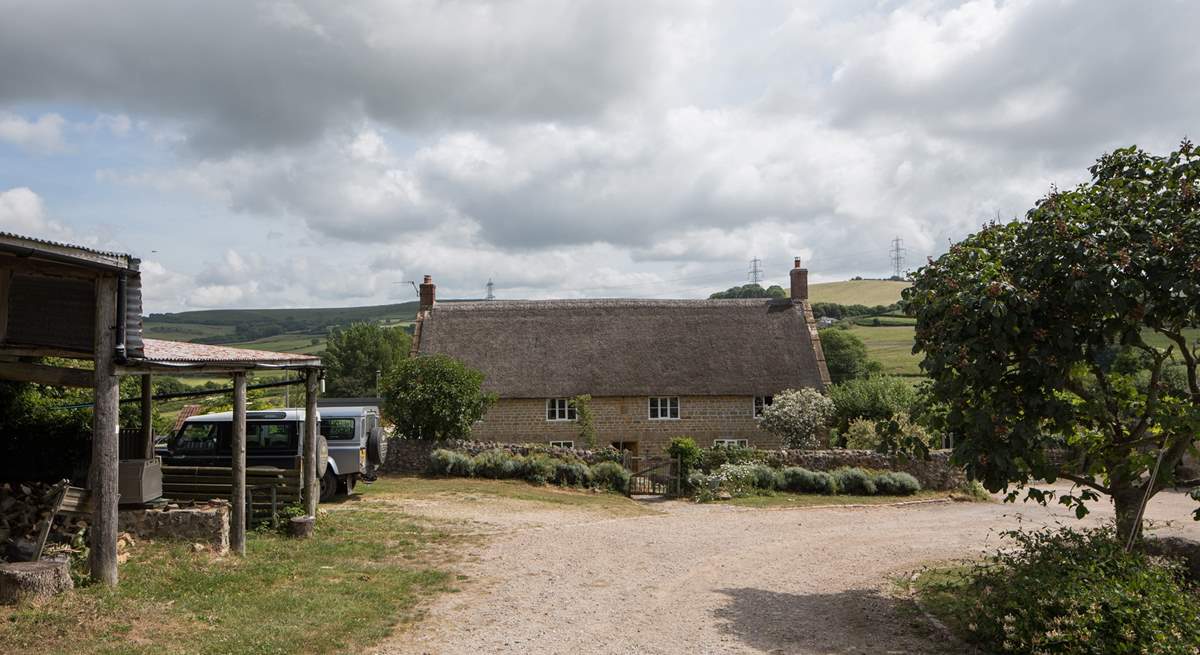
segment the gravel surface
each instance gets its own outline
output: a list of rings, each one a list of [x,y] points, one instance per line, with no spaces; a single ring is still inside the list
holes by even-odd
[[[429,609],[427,618],[375,651],[382,654],[589,653],[955,653],[963,650],[934,632],[894,591],[894,578],[928,563],[977,556],[999,546],[998,532],[1020,524],[1079,523],[1064,511],[1027,504],[943,503],[894,507],[766,510],[670,501],[652,504],[662,514],[627,518],[604,517],[580,510],[541,512],[511,501],[469,503],[450,499],[423,501],[432,516],[461,518],[490,536],[460,568],[467,577],[461,592],[442,596]],[[1151,504],[1146,516],[1160,523],[1154,532],[1200,538],[1200,527],[1189,519],[1195,502],[1178,493],[1161,493]],[[1112,515],[1100,508],[1085,522],[1097,522]]]

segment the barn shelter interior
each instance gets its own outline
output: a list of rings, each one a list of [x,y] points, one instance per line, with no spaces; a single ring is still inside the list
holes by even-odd
[[[90,450],[73,463],[83,470],[71,482],[89,491],[89,570],[94,581],[114,586],[118,579],[117,556],[119,489],[121,471],[148,471],[155,463],[154,449],[152,375],[227,375],[232,382],[233,407],[230,546],[235,553],[245,553],[245,466],[247,374],[256,371],[297,371],[307,391],[302,483],[306,514],[315,517],[317,496],[316,465],[317,403],[322,372],[320,359],[311,355],[262,351],[151,339],[143,336],[142,285],[138,259],[128,255],[0,232],[0,381],[92,389]],[[135,447],[120,450],[119,380],[130,375],[140,380],[140,432]],[[42,453],[26,462],[10,456],[0,467],[0,476],[37,477],[36,460],[71,456],[63,452]],[[37,439],[37,435],[18,435],[23,439]],[[0,440],[15,438],[0,432]]]

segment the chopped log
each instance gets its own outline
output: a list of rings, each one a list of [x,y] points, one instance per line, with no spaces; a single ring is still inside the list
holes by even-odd
[[[290,519],[288,529],[289,535],[294,538],[298,538],[302,539],[311,537],[313,535],[315,526],[315,516],[302,516],[300,517],[294,517]]]
[[[48,598],[73,588],[73,584],[69,571],[69,562],[65,560],[43,560],[34,562],[0,563],[0,605],[16,604],[38,599]]]

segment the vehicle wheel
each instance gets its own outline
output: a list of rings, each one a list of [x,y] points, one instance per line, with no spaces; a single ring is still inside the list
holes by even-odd
[[[348,495],[353,493],[356,486],[357,480],[357,475],[350,475],[345,478],[343,484],[344,493]]]
[[[338,485],[337,477],[332,470],[327,470],[321,477],[319,483],[319,502],[327,502],[333,499],[337,493]]]
[[[367,457],[370,462],[376,466],[380,466],[384,464],[386,459],[387,441],[383,429],[379,427],[375,427],[369,432],[367,440]]]

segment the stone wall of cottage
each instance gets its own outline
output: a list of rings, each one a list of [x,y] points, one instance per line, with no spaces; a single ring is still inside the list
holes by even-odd
[[[700,446],[711,447],[715,439],[746,439],[749,446],[764,449],[778,449],[782,444],[778,438],[760,429],[753,415],[753,396],[683,396],[679,398],[680,419],[649,419],[648,397],[595,397],[590,402],[596,436],[596,446],[603,447],[618,442],[637,442],[639,455],[660,455],[673,437],[691,436]],[[501,399],[473,429],[471,435],[474,440],[513,443],[543,443],[570,441],[578,448],[588,448],[579,435],[579,424],[574,421],[546,421],[546,399]]]

